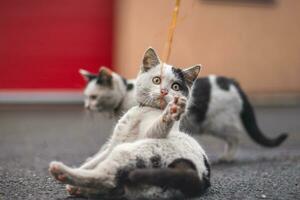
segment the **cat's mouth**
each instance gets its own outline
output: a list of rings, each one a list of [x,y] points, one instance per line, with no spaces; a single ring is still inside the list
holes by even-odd
[[[167,101],[165,99],[161,98],[159,98],[158,101],[159,106],[161,109],[165,108],[166,104],[167,106]]]
[[[158,105],[158,107],[161,107],[159,108],[164,109],[168,103],[169,102],[166,97],[167,96],[159,96],[156,100],[156,101]]]

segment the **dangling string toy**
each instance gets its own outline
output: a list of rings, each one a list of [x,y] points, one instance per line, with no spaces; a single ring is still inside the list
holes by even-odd
[[[161,81],[160,86],[160,90],[162,90],[162,89],[163,69],[164,65],[163,63],[167,63],[169,61],[171,50],[173,39],[174,34],[177,22],[179,12],[180,0],[176,0],[176,2],[175,6],[173,10],[172,18],[168,31],[168,36],[167,41],[164,47],[164,50],[161,64],[160,71],[160,75]],[[163,95],[161,95],[160,98],[160,108],[163,109]]]

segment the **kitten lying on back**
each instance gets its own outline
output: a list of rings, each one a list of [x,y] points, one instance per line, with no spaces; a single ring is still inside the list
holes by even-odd
[[[210,186],[210,170],[206,155],[201,147],[192,137],[180,131],[178,121],[180,117],[185,111],[186,99],[189,93],[190,87],[200,71],[200,66],[195,66],[182,71],[164,63],[163,72],[163,77],[160,76],[161,63],[157,60],[152,59],[155,54],[154,50],[150,48],[145,53],[141,70],[136,82],[136,98],[139,105],[133,107],[119,120],[109,141],[105,149],[79,168],[71,168],[59,162],[53,162],[50,164],[49,171],[58,181],[72,185],[68,187],[70,193],[77,195],[92,196],[125,197],[129,199],[182,199],[199,196]]]
[[[239,134],[245,132],[256,142],[261,145],[267,147],[274,147],[278,146],[287,138],[287,134],[283,134],[273,139],[268,138],[262,133],[257,125],[253,109],[246,95],[236,81],[232,79],[220,76],[213,75],[203,78],[198,78],[194,83],[188,103],[186,115],[182,119],[180,124],[181,130],[195,134],[208,134],[224,140],[227,144],[225,153],[220,160],[230,161],[233,159],[239,142]],[[99,111],[104,110],[113,112],[117,115],[128,110],[132,106],[137,104],[134,97],[135,89],[136,86],[133,80],[126,81],[119,75],[113,72],[111,73],[105,68],[101,68],[98,76],[82,70],[80,72],[88,81],[87,86],[84,92],[86,97],[85,104],[89,109]],[[158,62],[159,58],[155,54],[152,59]],[[103,85],[103,80],[110,80]],[[122,92],[114,93],[121,88]],[[111,102],[117,102],[112,105]]]

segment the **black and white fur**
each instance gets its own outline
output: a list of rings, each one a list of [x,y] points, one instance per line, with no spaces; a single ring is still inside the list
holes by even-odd
[[[239,135],[245,131],[256,143],[266,147],[274,147],[278,146],[287,138],[287,134],[283,134],[273,139],[268,138],[262,133],[257,125],[254,111],[245,93],[240,86],[235,80],[221,76],[210,75],[210,76],[197,79],[194,83],[188,103],[187,108],[187,112],[181,122],[180,127],[183,130],[187,132],[200,135],[205,134],[211,135],[226,141],[226,151],[220,160],[229,161],[233,160],[239,141]],[[123,85],[123,92],[121,97],[112,93],[104,92],[111,95],[110,98],[120,102],[124,101],[123,105],[121,109],[117,109],[119,114],[127,110],[137,103],[134,97],[135,89],[136,85],[134,80],[129,80],[130,90],[126,89],[127,87],[126,81],[117,74],[113,73],[112,79],[120,85]],[[92,94],[103,91],[112,90],[110,89],[104,90],[105,86],[89,81],[84,92],[87,98],[88,99]],[[100,101],[98,106],[104,107],[114,113],[118,105],[110,106]],[[93,76],[97,79],[101,79],[101,76],[94,75],[88,72],[80,73],[87,79],[88,76]],[[97,99],[101,99],[100,94]],[[97,105],[94,109],[97,110]]]
[[[125,197],[129,199],[182,199],[199,196],[210,186],[210,170],[206,154],[199,144],[190,136],[179,130],[179,117],[184,114],[190,87],[200,71],[200,66],[194,66],[185,70],[181,70],[160,62],[154,50],[150,48],[145,53],[140,73],[136,81],[136,98],[139,105],[133,107],[126,112],[118,122],[110,139],[105,148],[79,168],[71,168],[57,161],[50,163],[49,171],[59,182],[69,184],[68,189],[71,194],[87,196],[108,196]],[[108,83],[109,78],[102,82]],[[161,68],[163,64],[162,73],[161,77]]]
[[[110,112],[115,116],[119,116],[123,114],[133,106],[137,105],[137,101],[135,99],[135,80],[127,80],[116,73],[105,67],[101,67],[98,74],[93,74],[85,70],[81,69],[79,71],[80,73],[88,83],[84,91],[85,98],[84,103],[86,109],[94,111],[105,112]]]
[[[208,134],[224,140],[227,144],[225,153],[220,159],[226,161],[231,161],[234,157],[239,141],[239,134],[245,132],[257,143],[266,147],[275,147],[279,145],[287,138],[287,134],[282,134],[276,138],[272,139],[266,137],[260,130],[257,124],[254,111],[246,95],[236,81],[232,79],[220,76],[211,75],[207,77],[197,79],[194,83],[185,116],[181,119],[180,129],[190,133],[204,134]]]

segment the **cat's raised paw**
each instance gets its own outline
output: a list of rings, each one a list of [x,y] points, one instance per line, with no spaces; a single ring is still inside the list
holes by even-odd
[[[170,119],[175,121],[179,120],[182,113],[184,113],[186,105],[186,103],[187,99],[184,97],[175,97],[173,101],[169,103],[167,114]]]

